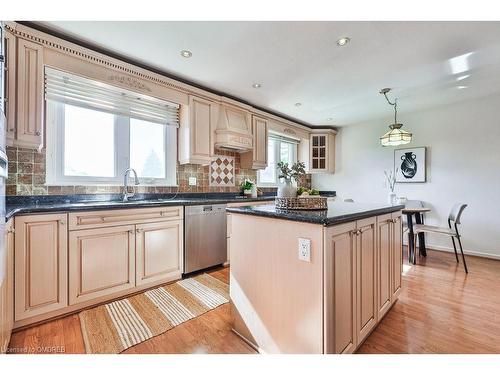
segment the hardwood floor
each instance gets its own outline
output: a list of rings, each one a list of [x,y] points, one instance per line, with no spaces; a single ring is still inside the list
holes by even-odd
[[[497,286],[500,279],[500,261],[468,256],[469,275],[465,275],[462,264],[457,264],[453,254],[428,250],[428,258],[419,258],[417,266],[410,265],[405,261],[402,292],[399,299],[383,320],[359,349],[357,353],[500,353],[500,290]],[[127,350],[123,353],[255,353],[253,349],[230,330],[231,324],[229,305],[226,304]],[[52,348],[55,352],[76,353],[84,352],[78,316],[73,315],[14,333],[10,345],[10,352],[37,352],[39,348]],[[210,272],[214,276],[228,283],[229,268]]]

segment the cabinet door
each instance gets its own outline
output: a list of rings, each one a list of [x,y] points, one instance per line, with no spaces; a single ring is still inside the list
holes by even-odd
[[[357,332],[357,344],[359,345],[368,335],[377,323],[376,290],[376,276],[377,272],[376,253],[376,218],[373,217],[358,221],[357,225],[358,229],[356,239],[356,258],[357,270],[356,274],[357,306],[356,322]]]
[[[377,247],[378,277],[378,294],[377,298],[378,320],[380,321],[389,309],[391,305],[392,288],[391,283],[391,264],[392,258],[391,254],[392,250],[392,221],[391,214],[386,215],[382,215],[377,218],[377,234],[378,242]]]
[[[14,35],[6,31],[5,38],[5,115],[7,120],[6,129],[6,142],[7,146],[12,146],[14,141],[16,129],[16,54],[16,39]]]
[[[56,310],[67,306],[67,214],[51,214],[49,215],[41,215],[21,216],[15,218],[15,321],[20,320]]]
[[[75,231],[69,233],[69,301],[70,305],[94,299],[135,287],[135,227],[131,225]]]
[[[14,323],[14,231],[13,220],[10,220],[6,226],[6,236],[5,245],[7,254],[7,258],[6,285],[7,288],[6,293],[6,299],[4,309],[4,315],[6,327],[5,336],[6,334],[6,342],[8,345],[10,338]]]
[[[354,234],[355,222],[327,228],[325,238],[325,311],[326,315],[325,328],[325,353],[353,353],[356,347],[356,324],[355,320],[356,310],[356,282],[355,277],[356,269],[355,238]]]
[[[392,228],[393,243],[392,258],[392,304],[398,298],[401,291],[402,283],[402,262],[403,258],[402,253],[403,252],[402,245],[402,227],[401,212],[392,214],[393,223]]]
[[[311,153],[310,157],[311,163],[311,171],[319,172],[327,170],[327,134],[318,134],[316,135],[311,135]]]
[[[181,277],[183,266],[183,220],[178,221],[143,224],[136,226],[136,248],[137,260],[136,281],[137,285],[141,285],[161,281],[167,282]]]
[[[252,116],[252,123],[253,145],[253,150],[245,153],[241,153],[241,167],[251,169],[265,169],[267,165],[268,137],[268,124],[266,119],[256,116]]]
[[[43,139],[42,137],[44,102],[43,98],[44,86],[43,59],[43,46],[23,39],[18,38],[17,57],[17,98],[16,145],[28,148],[41,148]]]

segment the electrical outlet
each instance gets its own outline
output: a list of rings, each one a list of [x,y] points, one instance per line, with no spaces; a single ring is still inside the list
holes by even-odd
[[[311,254],[311,239],[299,238],[298,241],[298,259],[306,262],[310,262]]]
[[[195,177],[189,177],[188,184],[189,182],[189,186],[196,186],[197,184],[197,178]]]

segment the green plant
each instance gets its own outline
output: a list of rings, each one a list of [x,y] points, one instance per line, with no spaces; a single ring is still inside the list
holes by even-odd
[[[254,184],[254,183],[248,180],[246,180],[241,184],[241,188],[244,190],[251,190]]]
[[[305,175],[305,165],[303,162],[297,161],[299,162],[294,163],[291,168],[289,167],[288,163],[282,162],[277,163],[277,168],[279,172],[279,179],[283,178],[287,180],[289,180],[293,179],[297,182],[301,176]]]

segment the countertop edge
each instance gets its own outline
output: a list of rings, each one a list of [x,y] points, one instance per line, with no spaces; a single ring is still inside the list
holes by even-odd
[[[244,207],[230,207],[225,210],[229,212],[239,214],[257,216],[298,222],[302,222],[327,226],[331,226],[362,219],[374,216],[378,216],[402,210],[406,206],[402,205],[396,205],[394,206],[390,206],[373,209],[368,209],[365,211],[348,214],[333,218],[326,218],[287,216],[287,213],[294,214],[294,211],[288,212],[274,212],[254,210],[250,210]]]
[[[110,210],[144,208],[182,206],[186,206],[212,204],[249,203],[250,207],[252,202],[273,201],[276,196],[261,196],[263,197],[252,198],[230,199],[219,198],[207,199],[193,198],[190,202],[190,199],[184,199],[180,201],[145,202],[129,203],[120,204],[115,202],[108,205],[100,201],[93,202],[91,201],[84,205],[76,205],[72,206],[73,203],[48,204],[46,205],[19,207],[10,208],[6,206],[5,222],[16,216],[39,213],[58,212],[71,212],[94,211]]]

